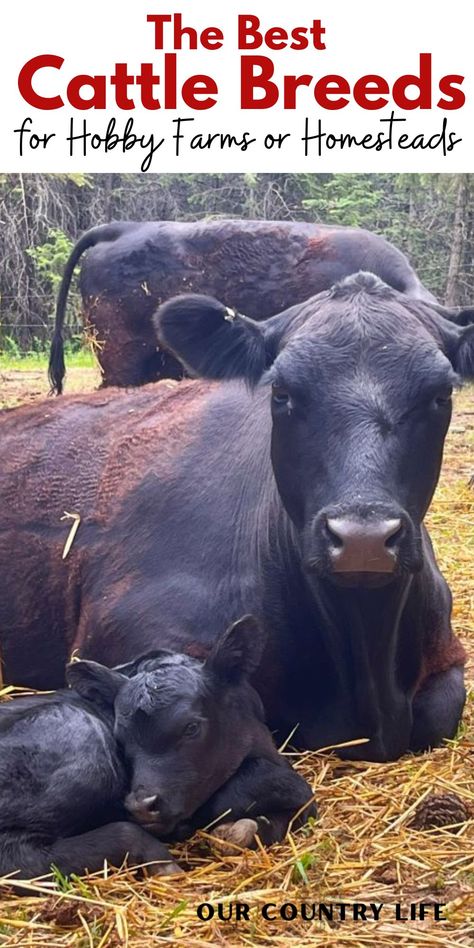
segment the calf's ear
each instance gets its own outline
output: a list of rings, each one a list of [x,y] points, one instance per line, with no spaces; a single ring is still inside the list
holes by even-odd
[[[454,368],[460,377],[466,380],[470,380],[474,379],[474,325],[470,325],[461,330],[461,332],[453,346],[450,355],[451,361]]]
[[[118,692],[124,681],[124,677],[118,672],[93,661],[79,660],[69,664],[66,669],[66,680],[70,687],[80,695],[88,700],[103,705],[113,705]]]
[[[216,380],[239,378],[246,380],[250,384],[256,384],[273,360],[276,350],[277,329],[274,319],[260,323],[235,312],[211,297],[193,294],[186,294],[174,298],[164,303],[155,314],[154,323],[159,342],[179,359],[190,375]]]
[[[134,660],[122,665],[116,666],[114,670],[124,677],[130,678],[142,672],[148,672],[153,671],[159,668],[165,658],[172,654],[171,650],[162,649],[158,650],[153,650],[143,654]]]
[[[210,671],[226,682],[235,684],[244,678],[249,677],[256,669],[261,661],[266,639],[266,635],[260,622],[253,615],[245,615],[230,626],[217,640],[205,664]]]

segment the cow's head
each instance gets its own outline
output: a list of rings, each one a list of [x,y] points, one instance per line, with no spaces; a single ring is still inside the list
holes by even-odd
[[[90,661],[76,661],[67,668],[67,678],[71,687],[87,700],[113,708],[115,717],[114,733],[129,765],[130,791],[125,802],[130,814],[149,830],[159,834],[170,834],[178,822],[188,819],[238,768],[247,756],[273,753],[273,746],[270,734],[264,723],[262,704],[248,680],[260,661],[264,645],[264,633],[254,617],[246,616],[233,624],[215,643],[208,658],[203,662],[179,653],[161,651],[150,653],[127,665],[112,669]]]
[[[272,416],[271,454],[274,474],[284,506],[299,533],[303,562],[309,572],[347,586],[377,586],[422,568],[420,527],[438,481],[444,441],[451,415],[451,391],[460,378],[474,377],[474,327],[461,328],[449,322],[428,304],[405,297],[370,274],[360,273],[302,304],[261,323],[237,315],[210,297],[182,296],[162,304],[155,318],[160,341],[181,359],[190,374],[215,379],[243,379],[250,385],[263,390],[260,397],[267,397]]]

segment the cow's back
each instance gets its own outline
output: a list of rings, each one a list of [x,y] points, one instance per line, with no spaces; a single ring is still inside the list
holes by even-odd
[[[125,788],[125,774],[106,714],[82,701],[78,696],[69,691],[48,695],[15,698],[0,705],[0,832],[18,831],[19,824],[40,837],[69,836],[90,828],[92,823],[103,818],[104,798],[110,806],[118,801]]]
[[[129,311],[129,327],[145,325],[150,311],[163,301],[181,292],[194,292],[212,295],[254,319],[264,319],[325,289],[345,276],[361,269],[372,271],[391,286],[415,296],[427,294],[404,255],[382,237],[360,229],[296,222],[236,220],[189,222],[152,222],[131,224],[116,241],[96,244],[84,260],[81,273],[81,288],[84,299],[90,302],[104,296],[116,301],[126,308],[135,300],[135,312]]]
[[[81,608],[81,589],[84,561],[102,539],[103,529],[129,490],[152,466],[161,451],[166,466],[166,454],[185,440],[201,383],[176,384],[165,381],[132,393],[119,390],[67,397],[0,412],[0,437],[2,445],[2,462],[0,474],[0,562],[3,568],[0,595],[1,654],[6,680],[39,686],[55,687],[63,685],[65,664]],[[70,554],[63,559],[66,543],[76,519],[80,521]],[[25,675],[25,647],[28,651],[29,674]]]
[[[51,529],[66,511],[82,510],[83,516],[96,516],[102,489],[107,494],[103,481],[110,481],[110,493],[119,493],[133,478],[138,466],[147,463],[142,449],[147,443],[150,451],[156,450],[165,429],[174,429],[185,420],[185,406],[197,390],[197,383],[189,382],[180,388],[174,381],[165,381],[131,392],[119,389],[69,396],[63,400],[48,400],[0,412],[0,427],[3,455],[0,477],[0,494],[2,506],[2,532],[10,526],[27,528],[28,523]],[[135,451],[138,443],[142,450]],[[59,530],[64,535],[64,526]]]

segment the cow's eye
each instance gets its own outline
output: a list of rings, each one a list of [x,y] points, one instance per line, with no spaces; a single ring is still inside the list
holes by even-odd
[[[275,406],[280,407],[289,407],[291,403],[290,395],[289,395],[288,391],[281,386],[277,385],[272,385],[272,401]]]
[[[200,723],[195,721],[193,722],[189,722],[185,727],[183,731],[183,736],[187,738],[191,738],[195,737],[199,734],[200,730]]]
[[[442,408],[450,405],[451,403],[452,392],[453,390],[451,386],[443,392],[441,392],[436,396],[435,401],[436,406]]]

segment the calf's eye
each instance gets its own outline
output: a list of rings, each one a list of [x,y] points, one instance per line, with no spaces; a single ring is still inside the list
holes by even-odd
[[[189,722],[185,727],[183,731],[183,737],[190,738],[195,737],[199,734],[200,730],[200,722]]]
[[[290,395],[287,390],[282,387],[277,385],[272,385],[272,400],[273,404],[277,407],[289,407],[291,403]]]

